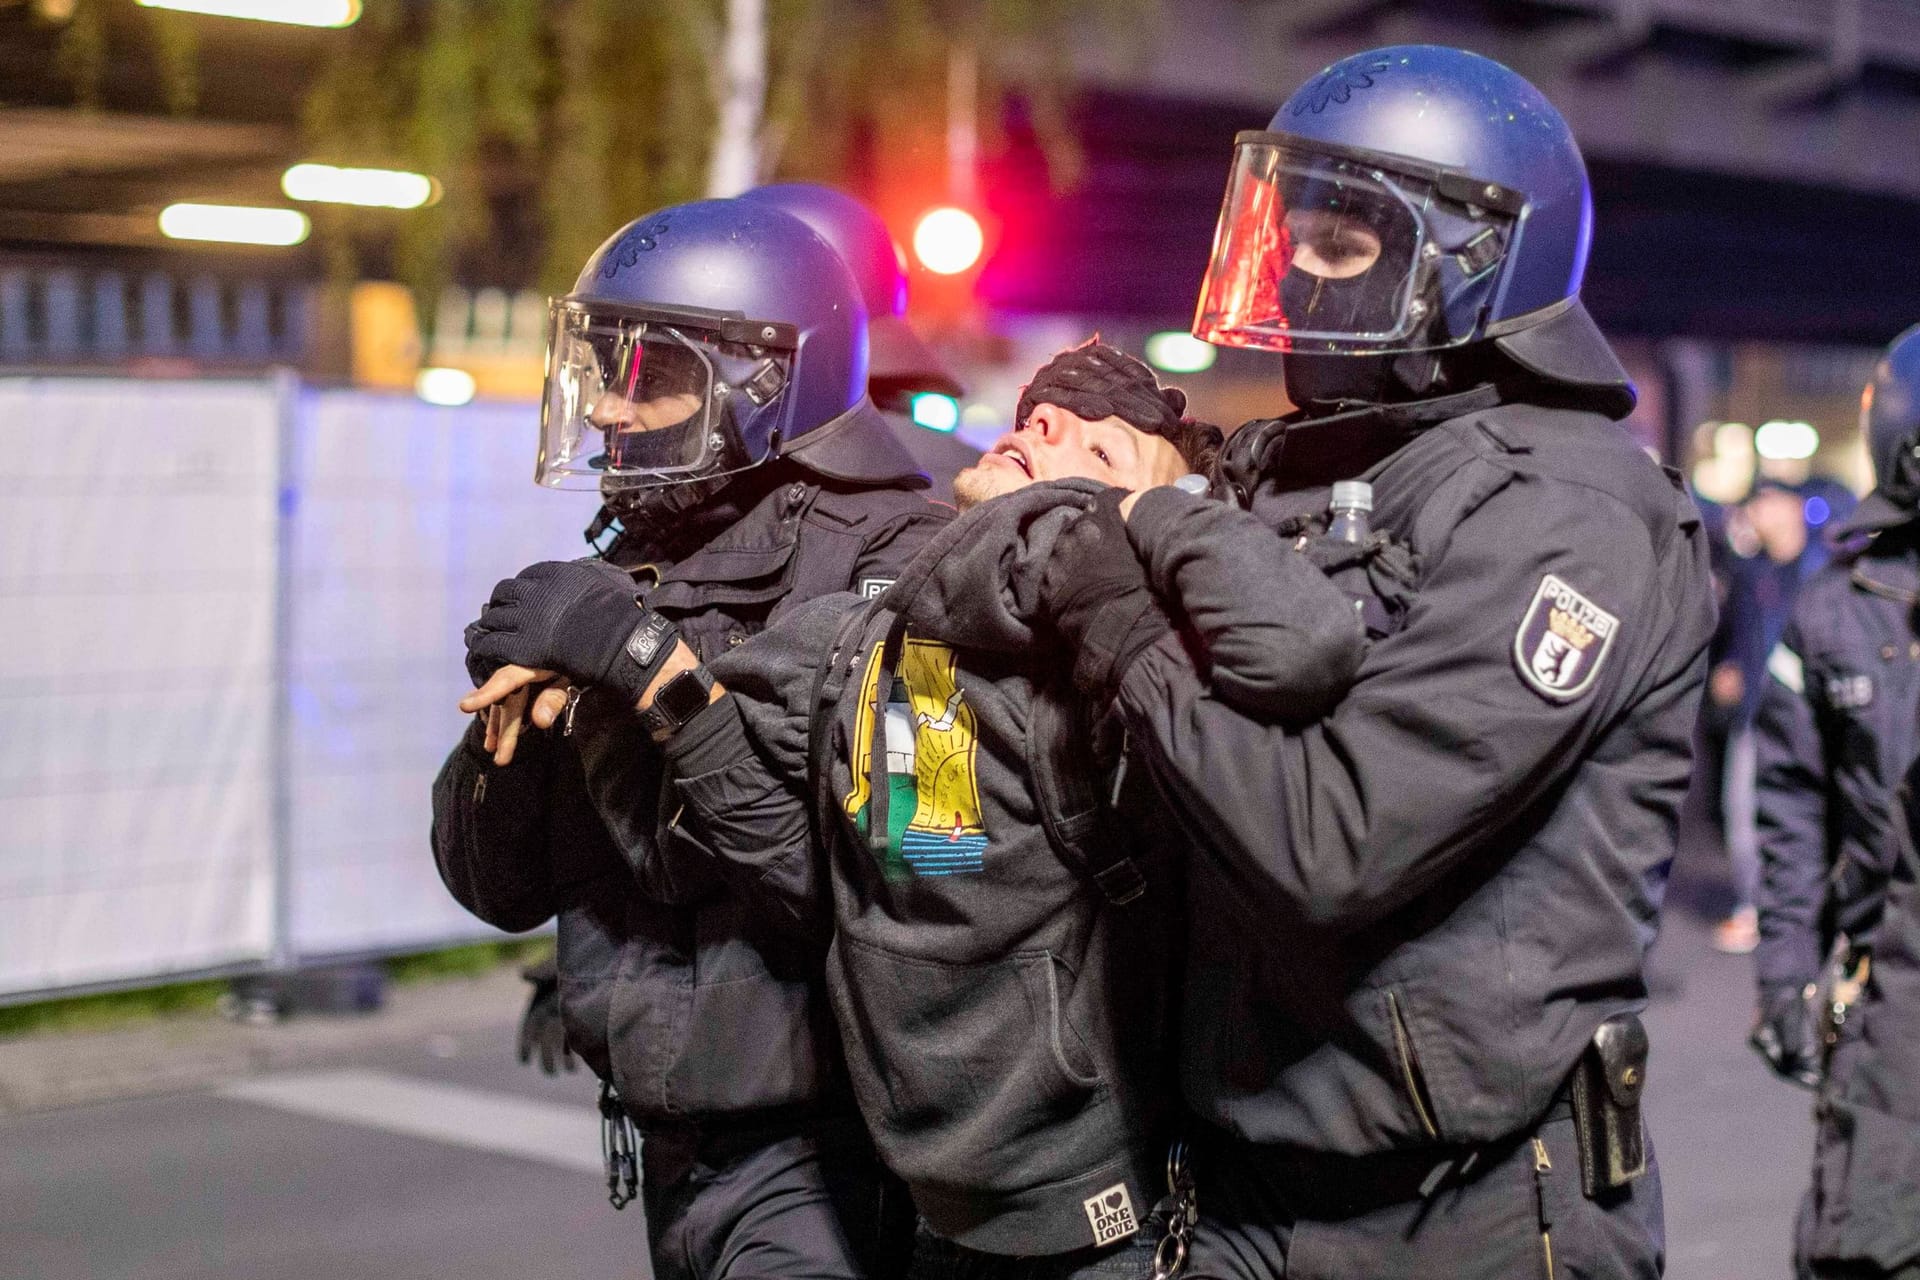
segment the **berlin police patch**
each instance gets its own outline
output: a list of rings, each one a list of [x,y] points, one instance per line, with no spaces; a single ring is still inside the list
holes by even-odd
[[[1602,609],[1556,575],[1545,575],[1515,635],[1514,656],[1520,675],[1537,692],[1551,701],[1565,703],[1580,697],[1590,689],[1620,624],[1616,616]]]

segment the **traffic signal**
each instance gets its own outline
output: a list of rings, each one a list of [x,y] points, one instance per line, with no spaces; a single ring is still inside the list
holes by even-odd
[[[957,275],[967,272],[979,263],[985,246],[985,236],[979,220],[967,210],[954,206],[940,206],[927,211],[917,221],[913,230],[912,241],[916,260],[928,271],[945,276]]]

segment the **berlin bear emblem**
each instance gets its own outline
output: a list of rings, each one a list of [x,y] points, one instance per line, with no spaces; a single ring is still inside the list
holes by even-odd
[[[1619,628],[1619,620],[1555,574],[1544,576],[1517,630],[1513,653],[1519,673],[1529,686],[1551,702],[1568,703],[1590,690]]]

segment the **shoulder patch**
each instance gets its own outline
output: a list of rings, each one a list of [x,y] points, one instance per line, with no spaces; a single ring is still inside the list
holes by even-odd
[[[868,576],[859,579],[856,588],[857,593],[862,599],[871,600],[876,598],[893,585],[897,579],[892,577]]]
[[[1516,632],[1513,653],[1518,673],[1533,690],[1550,701],[1566,704],[1590,690],[1619,628],[1619,620],[1553,573],[1544,576]]]

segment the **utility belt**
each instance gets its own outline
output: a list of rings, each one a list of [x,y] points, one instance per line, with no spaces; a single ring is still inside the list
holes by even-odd
[[[638,1125],[629,1114],[612,1083],[602,1080],[599,1101],[603,1169],[610,1203],[618,1210],[635,1200],[642,1177],[641,1144],[645,1146],[644,1176],[648,1185],[669,1185],[683,1179],[696,1165],[720,1169],[774,1143],[802,1135],[828,1147],[852,1141],[869,1144],[864,1127],[852,1110],[837,1111],[810,1104],[786,1106],[707,1120],[650,1118]]]
[[[1534,1125],[1489,1143],[1443,1145],[1349,1156],[1299,1148],[1248,1143],[1221,1130],[1202,1126],[1196,1142],[1201,1177],[1231,1177],[1236,1169],[1283,1184],[1289,1201],[1303,1218],[1346,1216],[1409,1201],[1428,1199],[1449,1187],[1470,1183],[1484,1170],[1495,1167],[1549,1124],[1571,1121],[1579,1148],[1582,1190],[1590,1198],[1608,1198],[1646,1173],[1648,1162],[1641,1105],[1649,1041],[1639,1018],[1630,1012],[1605,1021]]]

